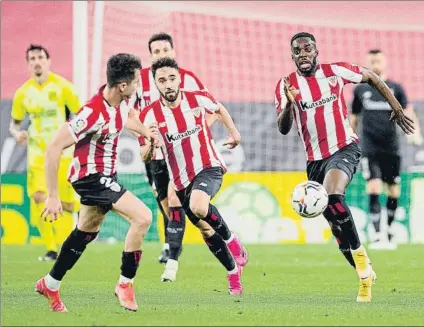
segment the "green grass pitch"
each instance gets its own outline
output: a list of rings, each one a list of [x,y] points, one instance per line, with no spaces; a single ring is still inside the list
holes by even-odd
[[[187,326],[192,325],[327,325],[364,325],[424,325],[424,245],[404,245],[394,252],[369,252],[379,279],[373,289],[373,303],[355,303],[358,282],[354,270],[347,264],[335,245],[249,245],[250,261],[243,276],[245,294],[240,297],[232,297],[227,294],[226,273],[204,245],[186,245],[180,261],[180,268],[177,283],[163,283],[159,281],[164,266],[157,263],[160,245],[151,243],[145,245],[142,261],[136,280],[136,293],[140,310],[135,313],[122,310],[114,296],[114,287],[119,275],[121,244],[112,245],[97,243],[89,246],[79,262],[65,278],[62,284],[62,297],[70,313],[50,313],[46,300],[34,292],[34,283],[50,269],[51,263],[36,261],[37,256],[43,253],[43,248],[36,246],[2,246],[1,263],[1,310],[2,326],[15,325],[71,326],[76,325],[92,326],[169,325]]]

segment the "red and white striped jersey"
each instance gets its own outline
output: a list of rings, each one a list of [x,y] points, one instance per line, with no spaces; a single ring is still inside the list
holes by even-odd
[[[126,122],[131,107],[127,105],[126,101],[122,102],[119,108],[111,107],[103,97],[102,93],[105,86],[102,86],[99,90],[80,110],[76,116],[68,123],[69,130],[76,143],[72,163],[70,167],[68,178],[71,183],[94,173],[102,173],[109,176],[114,174],[116,171],[117,151],[118,141]]]
[[[152,72],[150,68],[145,68],[140,71],[140,86],[137,91],[136,95],[137,99],[137,104],[134,108],[142,108],[146,107],[155,101],[160,99],[160,94],[155,84]],[[207,91],[207,90],[197,76],[193,72],[186,70],[182,68],[179,68],[179,72],[181,77],[180,89],[184,91]],[[154,154],[153,160],[159,160],[163,159],[163,155],[159,148]]]
[[[207,91],[197,91],[191,92],[187,91],[182,93],[182,99],[181,103],[178,107],[171,109],[165,106],[161,100],[157,100],[141,111],[140,116],[141,122],[148,125],[156,122],[159,128],[159,133],[163,144],[161,148],[168,166],[171,178],[177,190],[181,190],[187,187],[192,182],[196,175],[206,168],[213,167],[222,167],[226,172],[226,167],[223,159],[215,144],[205,118],[207,113],[213,114],[219,106],[216,100]],[[145,139],[140,136],[139,141],[141,145],[144,145]]]
[[[362,79],[362,72],[360,66],[342,62],[331,64],[320,64],[316,72],[313,76],[302,76],[295,72],[289,74],[289,80],[290,84],[300,91],[295,100],[295,107],[294,116],[300,138],[301,138],[305,149],[307,160],[312,161],[320,160],[330,156],[342,148],[353,142],[358,142],[358,137],[353,131],[349,123],[345,101],[343,95],[343,86],[350,83],[360,83]],[[275,92],[275,102],[277,113],[280,113],[285,107],[287,100],[284,89],[284,82],[282,78],[277,84]]]

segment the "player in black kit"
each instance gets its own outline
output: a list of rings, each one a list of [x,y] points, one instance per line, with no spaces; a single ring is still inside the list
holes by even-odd
[[[352,109],[351,125],[356,132],[360,116],[359,132],[360,144],[362,152],[362,160],[361,158],[363,176],[367,181],[366,190],[369,196],[369,211],[376,233],[376,237],[370,249],[395,249],[396,245],[390,228],[394,220],[400,194],[400,181],[401,159],[399,149],[398,130],[397,125],[389,120],[391,113],[391,108],[388,102],[383,98],[379,92],[367,84],[360,84],[355,88]],[[405,113],[417,122],[416,116],[408,102],[407,97],[402,85],[386,78],[386,62],[384,54],[379,50],[370,50],[367,57],[369,67],[384,80],[404,109],[408,109]],[[382,182],[387,184],[387,213],[388,233],[383,235],[380,224],[381,220],[381,207],[379,197],[382,191]]]

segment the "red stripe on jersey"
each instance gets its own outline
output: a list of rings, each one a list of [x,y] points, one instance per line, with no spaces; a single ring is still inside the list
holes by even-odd
[[[87,165],[91,143],[91,138],[85,138],[80,141],[79,141],[75,147],[74,153],[74,157],[77,157],[79,162],[80,168],[78,175],[78,177],[87,175],[88,166]]]
[[[280,90],[281,85],[282,81],[282,79],[280,79],[277,84],[275,91],[275,93],[278,104],[276,108],[277,114],[278,114],[282,111],[281,104],[281,99],[282,101]]]
[[[332,106],[335,123],[337,142],[339,149],[347,145],[346,142],[346,133],[343,122],[342,114],[342,110],[339,106],[338,101],[333,101]],[[339,99],[341,95],[342,96],[340,88],[339,80],[334,73],[330,65],[326,64],[322,65],[322,69],[326,77],[332,77],[336,78],[337,82],[334,86],[328,83],[332,94],[336,95]]]
[[[302,130],[300,131],[302,134],[306,149],[308,158],[313,158],[313,153],[311,143],[311,137],[309,132],[307,128],[307,112],[302,110],[301,109],[301,105],[297,104],[299,116],[299,119],[301,123],[301,126]],[[297,80],[296,73],[291,73],[289,76],[289,83],[299,90],[299,85]]]
[[[317,133],[320,151],[324,158],[330,155],[329,150],[329,146],[327,140],[327,129],[325,120],[324,115],[325,106],[315,107],[315,114],[314,116]],[[322,95],[319,85],[315,77],[308,77],[305,78],[307,82],[312,96],[312,100],[315,102],[321,99]]]
[[[208,167],[211,165],[211,159],[208,151],[207,146],[205,135],[205,134],[202,129],[198,134],[198,137],[200,145],[200,149],[201,157],[203,168]],[[184,94],[191,109],[193,109],[199,107],[198,101],[197,100],[195,94],[191,93],[186,93]],[[199,117],[196,117],[196,115],[193,115],[195,119],[196,126],[203,126],[202,122],[203,120],[203,115],[201,111]],[[207,129],[207,126],[203,127]]]
[[[185,189],[181,182],[180,173],[177,160],[173,150],[173,144],[168,142],[166,136],[168,132],[168,128],[166,124],[162,127],[160,127],[160,131],[163,136],[164,141],[165,139],[165,146],[167,150],[167,156],[169,161],[169,165],[171,169],[174,181],[175,187],[179,190]],[[155,120],[159,123],[158,124],[166,122],[162,109],[160,101],[155,101],[152,109],[155,116]]]
[[[146,69],[142,69],[140,75],[141,73],[141,78],[143,94],[141,95],[143,98],[145,102],[145,106],[150,105],[151,101],[150,92],[150,77],[149,79],[150,68]],[[148,95],[146,95],[146,92],[149,92]]]
[[[117,130],[122,130],[124,126],[123,125],[122,113],[121,110],[117,109],[115,124]],[[116,170],[116,165],[117,151],[114,151],[112,159],[112,164],[111,171],[112,175]],[[114,138],[113,143],[113,148],[116,149],[117,149],[118,144],[119,136],[118,136]]]
[[[187,174],[189,181],[193,180],[195,176],[195,171],[193,161],[193,152],[190,137],[187,137],[181,140],[182,153],[183,152],[186,164],[186,168]],[[187,131],[187,124],[185,120],[184,114],[182,113],[181,104],[177,108],[172,109],[177,127],[178,133],[182,133]]]
[[[105,149],[105,145],[108,134],[109,128],[107,124],[107,128],[102,129],[102,133],[100,137],[97,141],[96,143],[96,147],[94,157],[95,164],[97,168],[97,172],[102,173],[103,173],[105,169],[104,159]],[[103,113],[105,121],[110,121],[110,116],[107,110],[104,110]]]

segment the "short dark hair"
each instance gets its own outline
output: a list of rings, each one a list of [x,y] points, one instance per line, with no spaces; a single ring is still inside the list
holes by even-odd
[[[134,79],[134,71],[142,68],[140,59],[136,56],[130,54],[124,53],[120,53],[109,57],[107,64],[107,84],[109,87],[113,87],[120,83],[124,82],[129,83]]]
[[[379,49],[372,49],[368,51],[368,54],[378,54],[383,52]]]
[[[311,34],[306,32],[301,32],[296,34],[291,38],[290,45],[292,45],[293,41],[297,39],[302,37],[306,37],[311,38],[312,41],[316,42],[316,41],[315,37]]]
[[[39,44],[30,44],[26,50],[26,58],[28,61],[28,55],[30,51],[38,50],[39,51],[44,51],[45,55],[46,53],[46,58],[49,59],[50,57],[50,55],[47,49],[43,46]]]
[[[151,66],[151,70],[154,78],[155,78],[156,72],[158,69],[166,67],[174,68],[177,70],[180,68],[175,60],[168,57],[164,57],[155,61]]]
[[[148,44],[150,54],[152,52],[151,48],[151,44],[156,41],[166,41],[170,43],[172,50],[173,48],[173,40],[171,36],[169,34],[165,33],[162,32],[162,33],[155,34],[150,37]]]

